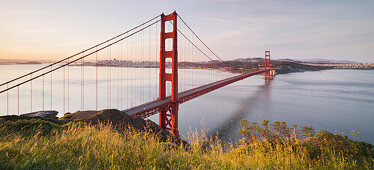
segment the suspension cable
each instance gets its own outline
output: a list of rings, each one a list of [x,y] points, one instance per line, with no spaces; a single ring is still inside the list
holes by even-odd
[[[160,21],[160,19],[152,23],[141,29],[137,30],[137,31],[126,36],[118,40],[103,47],[99,49],[89,53],[88,54],[76,59],[69,62],[53,69],[51,69],[51,70],[34,77],[30,79],[26,80],[25,81],[12,86],[1,91],[0,90],[0,94],[4,92],[14,88],[21,85],[38,78],[42,76],[50,73],[61,68],[71,64],[93,54],[111,46],[127,38],[132,36],[141,31],[142,31],[147,28],[155,24]],[[51,66],[50,66],[51,68],[53,67]]]
[[[15,81],[40,71],[62,62],[69,59],[81,54],[88,51],[93,49],[106,43],[111,41],[128,33],[154,20],[160,16],[162,15],[157,15],[157,16],[135,27],[125,32],[111,38],[96,45],[85,50],[79,52],[73,55],[58,61],[48,65],[36,70],[21,76],[13,79],[9,81],[5,82],[1,84],[0,83],[0,87],[7,84]],[[158,19],[157,23],[159,21]]]
[[[188,25],[181,17],[179,14],[177,15],[180,20],[184,23],[184,26],[185,24],[187,28],[194,34],[196,38],[198,38],[201,43],[211,52],[222,62],[224,61],[215,53],[198,37],[200,36],[197,36],[197,35]]]
[[[186,39],[196,48],[203,54],[212,61],[215,61],[205,53],[198,47],[197,48],[197,44],[196,46],[183,32],[182,34],[182,30],[181,32],[177,27],[177,31]],[[171,24],[172,24],[170,20],[169,22]]]
[[[185,33],[184,35],[179,29],[176,30],[185,38],[196,48],[203,54],[212,61],[215,61],[205,53],[198,47],[186,36],[185,37]]]

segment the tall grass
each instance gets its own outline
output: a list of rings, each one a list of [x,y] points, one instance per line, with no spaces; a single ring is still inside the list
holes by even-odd
[[[42,124],[36,134],[22,135],[22,131],[14,131],[7,133],[1,133],[0,140],[0,169],[28,169],[32,168],[43,169],[168,169],[247,169],[254,168],[275,169],[342,168],[355,169],[359,168],[370,169],[374,168],[372,150],[362,153],[366,145],[333,145],[328,142],[324,143],[320,141],[318,135],[309,136],[302,138],[293,138],[289,136],[284,137],[275,130],[272,137],[266,136],[267,132],[262,132],[265,128],[256,127],[247,122],[242,125],[241,133],[245,139],[234,145],[223,145],[219,139],[206,137],[204,133],[192,132],[188,138],[190,146],[177,145],[171,142],[161,142],[156,135],[148,132],[138,132],[126,127],[123,133],[119,133],[110,126],[101,124],[97,126],[69,124],[62,127],[52,128],[48,134],[42,131]],[[9,125],[5,126],[4,121],[0,127],[3,132],[11,129]],[[254,133],[262,133],[266,135],[257,134],[256,140],[250,137]],[[340,147],[352,147],[346,152]],[[355,150],[353,147],[363,147]]]

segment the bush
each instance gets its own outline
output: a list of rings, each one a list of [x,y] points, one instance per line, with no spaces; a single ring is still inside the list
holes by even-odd
[[[259,150],[265,154],[280,154],[275,152],[279,152],[284,155],[289,155],[290,158],[295,157],[300,157],[301,160],[308,160],[305,164],[310,164],[310,166],[316,165],[320,166],[320,163],[326,164],[335,168],[343,167],[346,168],[356,164],[360,166],[366,167],[366,164],[373,168],[374,154],[373,145],[368,143],[352,140],[345,136],[339,134],[335,134],[325,131],[319,131],[315,133],[314,128],[309,126],[299,128],[294,124],[290,127],[284,122],[275,121],[271,125],[266,119],[262,123],[262,128],[257,122],[243,121],[241,123],[241,128],[238,133],[242,135],[245,139],[245,146],[252,152],[258,152]],[[334,165],[340,165],[337,167]]]

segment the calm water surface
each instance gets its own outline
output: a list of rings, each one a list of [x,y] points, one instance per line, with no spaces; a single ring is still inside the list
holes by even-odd
[[[186,137],[191,129],[198,129],[205,128],[213,135],[218,129],[220,136],[227,140],[236,140],[241,137],[237,134],[241,120],[247,120],[260,122],[265,119],[272,121],[284,121],[302,126],[312,126],[317,130],[325,130],[350,136],[352,130],[359,131],[358,140],[374,143],[374,87],[374,71],[350,70],[329,70],[327,71],[296,73],[281,75],[277,75],[270,85],[265,85],[262,76],[254,76],[224,87],[180,105],[179,122],[181,136]],[[158,73],[156,69],[145,69],[126,68],[122,73],[119,69],[102,67],[99,70],[99,100],[98,108],[115,108],[122,109],[139,104],[144,100],[153,100],[157,94],[157,79],[135,76],[139,73],[155,78]],[[63,86],[57,84],[62,84],[63,72],[61,71],[53,75],[53,99],[51,104],[50,97],[50,76],[45,77],[44,109],[52,108],[60,111],[59,117],[63,115]],[[80,80],[81,72],[80,68],[70,67],[70,96],[75,96],[70,102],[70,111],[81,110],[80,91]],[[95,94],[95,67],[85,67],[85,109],[95,109],[96,105]],[[194,79],[196,85],[209,82],[211,72],[196,70],[181,70],[180,75],[180,89],[191,88],[190,80]],[[0,83],[4,81],[40,67],[40,65],[8,65],[0,67]],[[42,110],[43,105],[42,80],[33,81],[33,111]],[[31,108],[30,97],[30,85],[20,88],[21,100],[20,113],[29,112]],[[9,113],[17,113],[17,88],[9,93]],[[0,115],[7,115],[6,94],[0,94]],[[230,76],[230,73],[220,73],[215,71],[212,76],[221,77]],[[109,69],[114,78],[109,82],[107,78]],[[158,123],[158,115],[148,118]],[[109,101],[106,96],[110,92],[113,99]],[[120,78],[114,79],[120,75],[127,81],[120,81]],[[108,84],[112,84],[111,89],[106,88]],[[137,86],[136,90],[132,90],[131,86]],[[188,71],[196,73],[189,76]],[[67,106],[65,102],[65,112],[67,112]],[[126,88],[120,89],[121,85]],[[134,94],[138,95],[134,99]]]
[[[241,137],[236,133],[240,127],[240,120],[247,120],[261,122],[262,120],[279,121],[286,121],[290,124],[294,123],[300,126],[312,126],[317,130],[325,130],[351,136],[351,130],[359,131],[358,139],[374,144],[374,71],[350,70],[330,70],[328,71],[296,73],[281,75],[277,75],[270,85],[266,86],[261,76],[254,76],[225,87],[186,103],[180,106],[180,129],[184,136],[191,126],[192,129],[204,127],[212,130],[210,131],[220,130],[224,137],[230,139],[237,139]]]

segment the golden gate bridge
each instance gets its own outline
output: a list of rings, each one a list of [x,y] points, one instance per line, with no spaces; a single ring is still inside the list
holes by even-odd
[[[7,115],[49,109],[53,109],[58,106],[63,113],[69,112],[80,107],[80,111],[89,110],[107,109],[116,107],[131,116],[147,118],[152,115],[159,114],[159,125],[163,128],[172,132],[175,136],[179,137],[178,124],[178,112],[180,104],[227,85],[254,75],[264,73],[266,80],[271,79],[273,69],[270,66],[270,51],[265,51],[264,67],[248,73],[234,75],[219,71],[222,67],[223,60],[204,43],[201,39],[175,11],[168,15],[161,14],[131,29],[75,54],[0,84],[0,95],[3,99],[0,103]],[[113,106],[113,100],[117,102],[117,106]],[[30,109],[24,108],[26,104]],[[179,19],[182,24],[178,24]],[[80,75],[75,74],[80,71]]]

